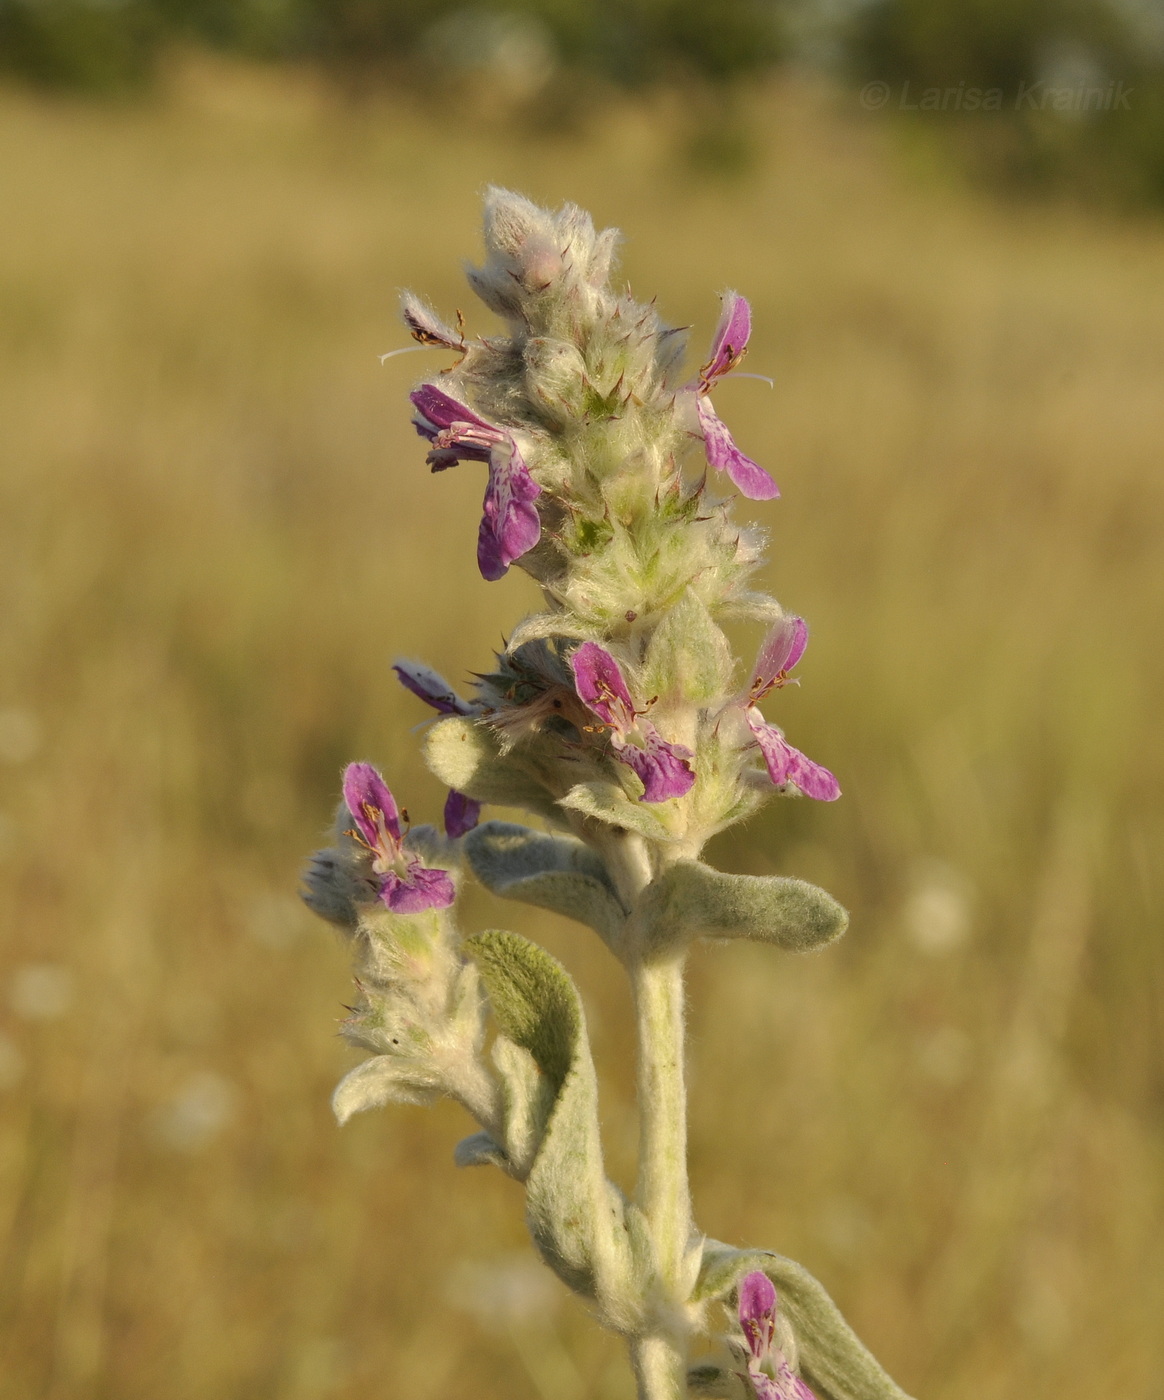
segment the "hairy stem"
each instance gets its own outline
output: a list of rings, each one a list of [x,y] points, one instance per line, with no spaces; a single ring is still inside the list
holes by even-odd
[[[686,1400],[688,1390],[686,1381],[687,1351],[685,1339],[657,1334],[631,1340],[630,1347],[632,1368],[634,1372],[639,1400]]]
[[[678,958],[657,962],[634,962],[629,969],[636,1011],[638,1066],[638,1102],[640,1126],[639,1169],[636,1198],[647,1220],[655,1254],[654,1327],[633,1345],[632,1356],[641,1400],[677,1400],[686,1395],[686,1339],[681,1315],[687,1292],[684,1263],[692,1225],[687,1170],[686,1095],[684,1077],[684,1016],[683,961]]]

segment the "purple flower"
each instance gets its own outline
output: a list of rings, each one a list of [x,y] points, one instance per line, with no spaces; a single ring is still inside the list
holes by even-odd
[[[731,480],[745,497],[756,500],[774,499],[780,495],[778,486],[767,471],[737,447],[727,426],[716,413],[709,397],[702,392],[695,404],[708,463],[717,470],[726,471]]]
[[[692,388],[695,394],[698,423],[709,465],[726,472],[742,494],[750,499],[763,500],[779,497],[779,489],[769,473],[737,447],[728,428],[718,416],[708,396],[715,382],[736,368],[745,354],[751,329],[751,314],[748,302],[735,291],[724,293],[723,306],[708,360],[701,368],[698,381]]]
[[[644,785],[643,802],[658,802],[684,795],[693,785],[695,776],[690,764],[693,754],[686,747],[665,742],[651,723],[643,718],[647,710],[637,710],[615,659],[595,642],[585,642],[572,654],[571,663],[578,696],[609,732],[616,758],[635,772]]]
[[[458,696],[441,675],[422,663],[401,659],[395,661],[392,668],[403,686],[442,714],[468,715],[476,712],[477,707]]]
[[[776,1344],[777,1293],[770,1280],[759,1270],[746,1275],[739,1285],[739,1319],[749,1354],[747,1374],[743,1376],[756,1400],[816,1400],[806,1384],[792,1371],[783,1352]]]
[[[412,421],[418,432],[433,444],[426,459],[434,471],[444,470],[463,460],[486,461],[490,468],[478,538],[478,564],[484,579],[492,581],[503,576],[512,562],[533,548],[540,538],[540,519],[532,504],[542,491],[529,472],[513,434],[490,423],[431,383],[424,383],[409,396],[417,411]]]
[[[792,784],[808,797],[824,801],[836,800],[841,794],[838,782],[830,771],[814,762],[786,741],[781,730],[765,721],[757,708],[757,702],[774,689],[789,683],[788,673],[804,653],[808,637],[807,626],[802,618],[783,616],[771,629],[759,652],[748,693],[744,701],[746,720],[762,752],[771,781],[778,786]]]
[[[447,836],[452,839],[458,839],[477,826],[481,812],[481,803],[454,789],[450,789],[444,808],[443,817],[444,825]]]
[[[720,319],[713,339],[709,359],[700,370],[700,381],[705,391],[719,378],[735,369],[744,357],[751,331],[751,313],[748,301],[733,290],[724,293]]]
[[[392,794],[376,769],[369,763],[352,763],[345,769],[342,795],[357,828],[352,834],[372,855],[372,872],[377,878],[377,895],[383,903],[397,913],[414,913],[447,907],[455,898],[454,886],[447,870],[425,868],[418,857],[403,850],[400,829],[400,815]]]

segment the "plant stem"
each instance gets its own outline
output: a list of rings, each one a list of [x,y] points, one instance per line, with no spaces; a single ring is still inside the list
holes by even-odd
[[[681,1312],[687,1300],[684,1261],[691,1233],[691,1211],[687,1172],[686,1098],[684,1076],[684,998],[682,957],[664,961],[631,963],[629,972],[636,1010],[638,1103],[640,1125],[639,1168],[636,1199],[647,1220],[655,1255],[655,1328],[631,1347],[640,1400],[682,1400],[686,1395],[686,1343]]]
[[[639,1400],[686,1400],[688,1390],[686,1381],[687,1351],[685,1340],[658,1334],[631,1340],[630,1348],[632,1368],[634,1372]]]

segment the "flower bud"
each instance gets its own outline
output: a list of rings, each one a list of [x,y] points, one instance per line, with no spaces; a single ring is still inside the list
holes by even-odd
[[[525,380],[530,399],[542,418],[553,427],[562,428],[573,418],[580,417],[583,412],[588,384],[585,362],[577,347],[568,341],[538,337],[526,342],[523,353],[526,367]]]

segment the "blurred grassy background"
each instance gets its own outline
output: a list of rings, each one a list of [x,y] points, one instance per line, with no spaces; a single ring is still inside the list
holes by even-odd
[[[724,285],[750,295],[758,321],[750,365],[777,385],[726,384],[716,399],[743,446],[775,471],[785,499],[756,509],[772,532],[770,587],[814,626],[803,685],[780,700],[790,737],[842,777],[840,804],[778,803],[711,851],[724,868],[816,878],[854,911],[844,944],[802,961],[743,946],[700,952],[692,974],[693,1181],[700,1224],[717,1237],[792,1253],[819,1275],[906,1389],[929,1400],[1157,1400],[1164,1394],[1161,911],[1164,479],[1164,229],[1071,208],[990,203],[811,84],[788,79],[746,100],[757,162],[742,183],[695,174],[675,153],[675,98],[616,105],[580,135],[426,116],[384,98],[345,104],[308,74],[189,63],[150,105],[99,107],[0,92],[0,589],[0,896],[5,934],[0,967],[0,1396],[54,1400],[420,1400],[468,1390],[483,1400],[626,1400],[622,1354],[525,1254],[519,1190],[495,1173],[453,1170],[459,1113],[398,1108],[334,1128],[326,1099],[352,1058],[334,1034],[349,985],[345,949],[295,904],[296,871],[325,828],[347,758],[378,761],[419,820],[436,816],[443,795],[416,758],[421,707],[394,686],[387,662],[402,651],[463,677],[533,600],[524,578],[483,585],[473,562],[481,473],[426,474],[403,397],[427,360],[375,358],[400,344],[394,293],[407,284],[484,330],[458,274],[477,249],[478,191],[490,179],[551,202],[571,197],[626,230],[625,274],[704,344]],[[588,933],[471,895],[467,916],[536,934],[574,970],[591,1005],[612,1170],[626,1181],[635,1147],[626,999],[614,966]]]
[[[857,102],[939,145],[942,160],[993,186],[1058,191],[1126,207],[1164,205],[1164,10],[1158,0],[692,0],[0,0],[0,73],[38,88],[125,99],[151,90],[178,49],[189,44],[251,58],[304,63],[354,93],[392,90],[479,114],[507,105],[535,129],[584,123],[615,94],[683,90],[677,115],[693,149],[707,158],[749,161],[749,126],[737,98],[747,85],[790,66],[841,79]]]

